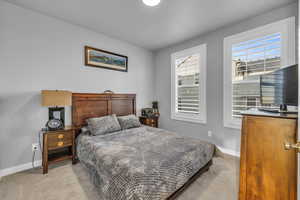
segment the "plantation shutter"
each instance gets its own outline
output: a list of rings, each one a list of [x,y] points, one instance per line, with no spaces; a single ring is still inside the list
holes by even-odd
[[[260,107],[260,82],[259,75],[274,71],[281,67],[281,35],[279,32],[274,34],[255,39],[239,43],[232,46],[232,68],[233,76],[232,80],[233,88],[233,95],[232,99],[233,107],[233,117],[240,117],[240,112],[247,110],[254,107]]]
[[[175,62],[176,70],[176,90],[177,94],[176,105],[176,111],[180,113],[190,113],[199,114],[199,72],[200,74],[199,65],[200,55],[198,54],[194,54],[194,55],[183,57],[178,59],[177,58]]]

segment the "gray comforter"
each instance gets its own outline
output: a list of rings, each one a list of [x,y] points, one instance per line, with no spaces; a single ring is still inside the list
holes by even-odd
[[[102,136],[96,136],[80,135],[77,140],[77,154],[79,159],[90,174],[95,185],[100,189],[100,193],[104,199],[111,200],[121,200],[125,199],[142,200],[164,199],[177,190],[200,169],[208,163],[212,159],[214,148],[212,144],[195,139],[180,136],[174,133],[165,130],[143,126],[138,128],[129,129]]]

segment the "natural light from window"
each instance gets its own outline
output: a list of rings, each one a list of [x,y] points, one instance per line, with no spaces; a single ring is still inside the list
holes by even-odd
[[[260,107],[260,77],[259,75],[271,72],[280,68],[281,66],[281,33],[274,33],[276,34],[269,35],[252,40],[247,41],[232,45],[232,74],[233,72],[232,81],[233,86],[232,105],[232,113],[233,117],[241,117],[240,112],[256,107],[256,108]]]
[[[172,119],[185,121],[197,123],[206,123],[206,65],[207,47],[205,43],[201,45],[173,53],[171,56],[171,72],[172,76],[171,81],[171,117]]]
[[[176,106],[177,112],[186,113],[199,113],[199,65],[200,57],[198,54],[194,54],[196,55],[186,56],[175,60],[176,69],[177,89],[177,102]]]

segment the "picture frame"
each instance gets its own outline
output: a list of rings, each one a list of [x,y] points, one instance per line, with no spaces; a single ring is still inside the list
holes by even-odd
[[[102,68],[119,71],[126,72],[128,72],[128,57],[126,56],[107,51],[100,49],[94,48],[89,46],[85,46],[85,64],[86,66]]]
[[[63,107],[50,107],[48,112],[49,114],[49,120],[51,120],[56,119],[61,121],[64,128],[65,124],[65,108]]]

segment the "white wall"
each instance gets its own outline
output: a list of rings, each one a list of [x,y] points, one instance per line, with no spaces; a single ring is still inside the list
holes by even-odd
[[[30,162],[32,153],[31,144],[37,141],[38,131],[45,125],[48,116],[47,109],[40,106],[40,90],[45,89],[63,89],[75,92],[91,92],[100,93],[107,89],[122,93],[137,93],[137,110],[142,107],[149,106],[154,96],[154,83],[153,56],[151,52],[135,46],[56,19],[4,2],[0,0],[0,169],[6,168]],[[129,56],[129,69],[128,73],[88,67],[84,66],[84,44]],[[70,109],[67,109],[67,123],[71,124]]]
[[[178,132],[185,135],[212,141],[218,145],[233,151],[239,151],[240,139],[240,134],[238,130],[223,128],[223,41],[224,37],[241,32],[285,18],[298,15],[298,5],[295,3],[244,21],[234,25],[228,26],[188,41],[156,51],[154,59],[151,52],[135,46],[53,18],[4,2],[0,0],[0,169],[3,169],[30,162],[32,154],[31,149],[31,144],[37,142],[38,131],[45,125],[48,116],[47,109],[40,106],[40,89],[63,89],[75,92],[102,92],[107,89],[117,92],[137,94],[137,110],[145,106],[149,106],[154,97],[159,101],[161,114],[160,123],[161,127]],[[208,121],[206,125],[170,120],[170,54],[187,48],[199,45],[204,43],[208,43],[207,90],[207,105]],[[127,73],[84,66],[84,59],[83,48],[86,44],[95,47],[126,55],[129,57],[129,72]],[[71,124],[70,108],[67,108],[67,124]],[[213,138],[207,137],[207,130],[213,130]]]
[[[298,3],[294,3],[283,7],[238,23],[217,30],[198,37],[191,40],[162,49],[155,53],[155,62],[156,94],[156,98],[160,103],[160,111],[161,115],[160,122],[161,127],[167,129],[179,132],[180,134],[193,137],[200,138],[204,140],[211,141],[219,146],[227,149],[233,152],[239,152],[240,146],[240,130],[227,128],[224,127],[223,118],[223,42],[225,37],[239,33],[289,17],[298,15]],[[175,52],[185,49],[200,45],[206,43],[207,45],[207,117],[207,124],[199,124],[173,120],[170,118],[171,86],[171,70],[170,55]],[[208,137],[208,132],[210,129],[213,133],[213,137]]]

